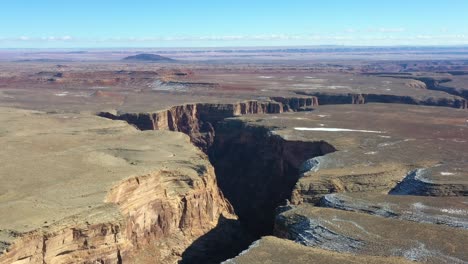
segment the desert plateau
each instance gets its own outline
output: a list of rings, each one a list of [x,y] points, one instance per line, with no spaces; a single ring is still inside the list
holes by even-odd
[[[62,2],[47,0],[4,3],[0,34],[0,264],[230,264],[389,263],[468,264],[468,42],[467,3],[455,0],[444,3],[399,0],[378,4],[365,0],[318,2],[295,0],[288,2],[246,1],[203,1],[180,3],[135,0],[130,3],[103,1]]]

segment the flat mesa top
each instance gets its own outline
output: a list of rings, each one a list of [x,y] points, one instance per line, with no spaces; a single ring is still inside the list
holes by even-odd
[[[466,185],[468,176],[468,155],[466,151],[468,147],[468,118],[466,111],[439,107],[429,107],[394,104],[366,104],[362,105],[344,105],[322,106],[311,112],[287,113],[279,115],[251,115],[228,119],[233,121],[240,120],[248,126],[260,126],[269,127],[274,133],[288,140],[309,141],[326,141],[339,151],[327,155],[328,159],[322,163],[321,168],[332,168],[349,171],[371,170],[379,164],[394,168],[403,166],[408,170],[418,168],[422,168],[425,172],[420,174],[421,180],[433,183],[442,183],[446,181]]]
[[[169,193],[185,193],[193,182],[200,178],[196,169],[208,165],[201,152],[190,143],[188,137],[181,133],[158,131],[139,131],[124,122],[110,120],[94,116],[67,114],[53,114],[5,108],[0,108],[0,146],[0,157],[2,164],[0,171],[0,230],[7,232],[27,232],[41,227],[48,226],[65,218],[83,213],[87,216],[95,208],[104,207],[114,212],[108,212],[107,217],[115,217],[113,206],[105,203],[106,197],[110,189],[124,179],[158,173],[162,171],[171,171],[171,180],[164,179],[163,188]]]

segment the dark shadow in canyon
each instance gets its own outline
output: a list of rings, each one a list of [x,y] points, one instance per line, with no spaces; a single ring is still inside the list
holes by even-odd
[[[254,241],[265,235],[273,234],[275,210],[279,206],[285,205],[290,198],[294,187],[300,175],[299,168],[304,161],[336,151],[334,147],[323,141],[309,142],[286,140],[271,132],[270,128],[249,125],[239,120],[224,118],[240,114],[253,113],[280,113],[282,108],[291,111],[307,110],[307,106],[315,104],[312,99],[297,100],[285,98],[281,108],[277,103],[259,104],[255,102],[238,105],[239,111],[232,111],[236,107],[232,105],[185,105],[155,114],[125,114],[118,116],[107,113],[100,113],[102,117],[125,120],[142,130],[163,129],[182,132],[190,136],[191,142],[207,154],[215,170],[218,186],[234,208],[239,220],[221,219],[215,228],[195,241],[183,254],[181,263],[217,263],[237,255]]]
[[[235,257],[243,250],[247,248],[251,243],[257,239],[257,238],[249,234],[246,229],[242,226],[238,220],[230,219],[221,216],[216,227],[211,230],[207,233],[196,240],[186,249],[182,255],[182,258],[179,264],[197,264],[201,263],[206,264],[217,264],[227,259]]]
[[[245,125],[242,121],[232,119],[219,122],[216,126],[214,140],[208,151],[209,157],[215,169],[218,185],[233,207],[240,220],[221,219],[215,228],[195,241],[183,254],[181,263],[217,263],[236,256],[254,241],[265,235],[273,234],[275,212],[278,207],[286,204],[286,200],[290,199],[294,187],[300,175],[299,170],[300,165],[308,159],[336,151],[334,147],[323,141],[313,142],[289,141],[271,133],[270,129],[263,127]]]
[[[274,134],[267,128],[247,125],[240,120],[228,120],[219,123],[216,127],[216,134],[213,145],[209,149],[210,160],[214,166],[219,187],[233,206],[241,224],[254,236],[258,238],[265,235],[270,235],[273,230],[275,210],[279,205],[285,205],[290,198],[294,187],[300,175],[299,168],[304,161],[336,151],[334,147],[323,141],[309,142],[286,140],[279,136]]]

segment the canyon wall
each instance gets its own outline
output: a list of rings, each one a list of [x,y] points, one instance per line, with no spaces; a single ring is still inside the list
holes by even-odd
[[[269,101],[247,101],[230,104],[218,104],[200,103],[180,105],[164,110],[153,113],[125,113],[116,115],[106,112],[99,113],[100,116],[112,119],[124,120],[142,130],[166,130],[182,132],[190,136],[192,143],[201,149],[206,153],[214,138],[214,127],[216,123],[226,118],[248,114],[270,114],[281,113],[285,111],[299,111],[312,110],[313,107],[318,105],[318,100],[314,97],[296,97],[290,98],[276,97]]]
[[[19,236],[0,258],[0,263],[48,263],[176,263],[181,259],[184,252],[196,240],[217,226],[220,219],[236,219],[231,206],[224,198],[217,185],[213,167],[199,168],[199,179],[188,179],[183,175],[169,170],[126,179],[115,186],[108,192],[105,206],[90,210],[42,229]]]
[[[468,109],[468,103],[466,99],[454,95],[453,98],[441,98],[429,97],[419,98],[411,96],[394,95],[386,94],[357,93],[339,93],[317,92],[295,92],[298,94],[316,97],[318,102],[320,105],[343,104],[353,104],[376,103],[388,103],[403,104],[418,105],[435,106],[448,107],[462,109]]]

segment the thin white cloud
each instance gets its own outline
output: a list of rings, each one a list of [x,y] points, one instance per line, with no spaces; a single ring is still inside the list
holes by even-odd
[[[406,30],[406,28],[400,27],[389,28],[383,27],[379,27],[381,28],[369,28],[365,29],[347,28],[344,31],[344,32],[349,33],[360,33],[364,32],[371,33],[396,33],[405,32]]]
[[[9,38],[0,38],[0,41],[33,41],[37,42],[48,41],[70,41],[74,39],[73,37],[66,35],[68,36],[52,36],[36,37],[24,36]]]
[[[377,31],[383,33],[390,33],[403,32],[407,30],[404,28],[378,28]]]
[[[378,29],[386,34],[376,34],[376,31],[372,32],[362,32],[359,34],[270,34],[246,35],[215,35],[193,36],[188,35],[184,36],[157,36],[135,37],[112,37],[90,38],[78,38],[70,36],[50,36],[38,37],[24,36],[9,38],[4,38],[0,37],[0,43],[13,45],[17,43],[63,43],[88,44],[97,43],[100,45],[114,44],[125,45],[129,44],[136,45],[155,45],[165,43],[170,46],[173,43],[188,43],[192,42],[203,43],[259,43],[272,44],[277,43],[288,44],[286,43],[305,45],[327,45],[331,44],[346,45],[435,45],[468,44],[468,35],[460,34],[416,34],[412,35],[393,33],[388,29]]]

